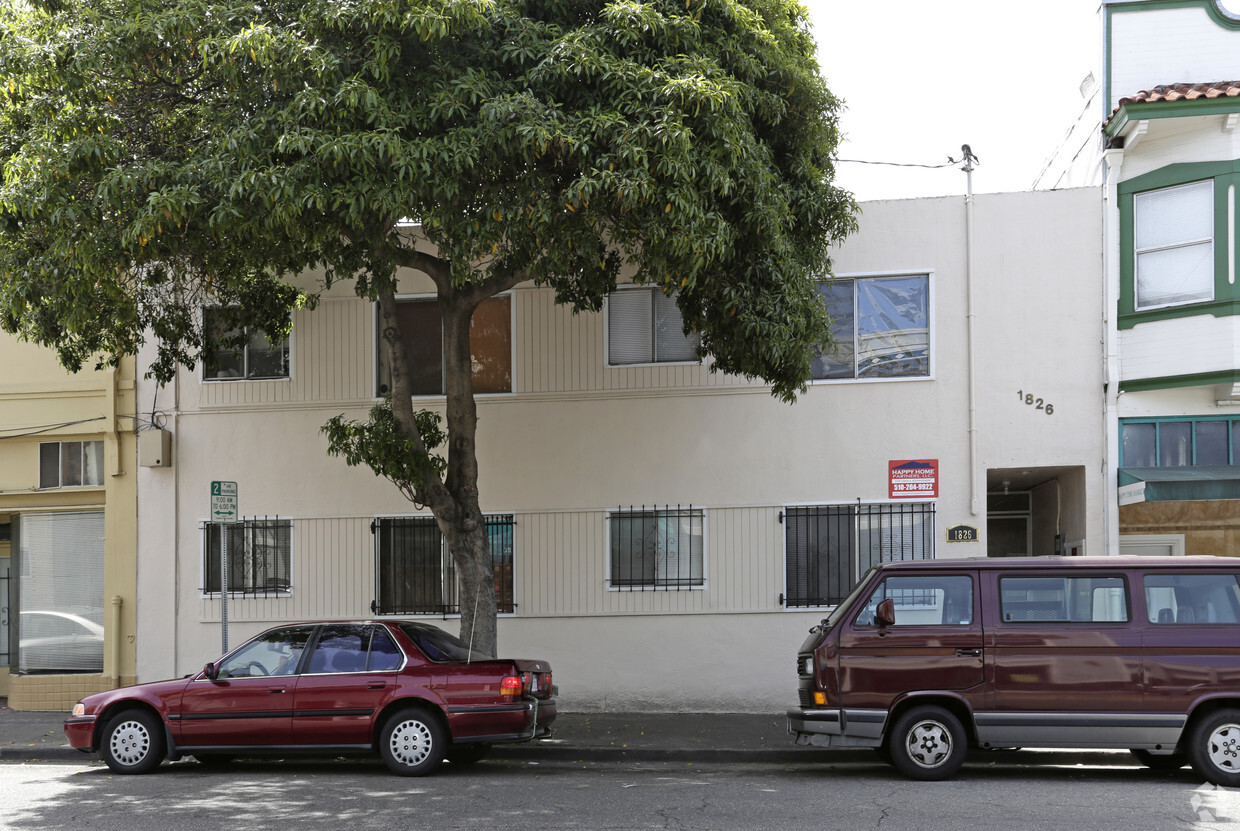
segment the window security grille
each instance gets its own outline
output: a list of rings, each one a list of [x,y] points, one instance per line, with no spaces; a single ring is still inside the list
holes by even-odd
[[[618,509],[609,517],[610,557],[610,587],[632,590],[668,589],[683,590],[704,586],[703,525],[703,512],[699,509],[681,507],[643,508]]]
[[[788,607],[831,606],[842,601],[868,569],[877,563],[898,560],[932,559],[934,555],[935,506],[932,502],[890,504],[818,506],[788,508],[784,515],[786,559],[786,596],[781,594],[780,601]]]
[[[206,585],[202,592],[210,594],[220,592],[221,574],[222,528],[228,535],[228,592],[257,596],[287,595],[291,590],[291,520],[265,518],[246,518],[240,522],[226,525],[210,524],[205,526]]]
[[[372,612],[382,615],[414,614],[446,616],[460,614],[458,582],[451,553],[433,517],[379,517],[372,526],[376,539],[376,600],[372,605]],[[511,514],[485,517],[492,563],[497,609],[499,613],[513,613],[515,609],[513,590],[513,547],[515,520]]]

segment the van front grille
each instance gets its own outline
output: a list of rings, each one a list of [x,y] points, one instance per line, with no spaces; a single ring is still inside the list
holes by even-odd
[[[813,696],[813,691],[810,689],[803,688],[798,690],[799,698],[799,703],[802,709],[810,709],[814,707]]]

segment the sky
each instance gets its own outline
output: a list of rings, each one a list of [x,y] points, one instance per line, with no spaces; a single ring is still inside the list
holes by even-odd
[[[845,138],[838,151],[839,159],[936,166],[961,157],[961,144],[969,144],[979,162],[973,174],[974,193],[1030,190],[1037,175],[1085,107],[1079,86],[1091,71],[1100,78],[1101,28],[1097,0],[1038,0],[1024,4],[997,0],[800,0],[809,11],[819,55],[820,68],[832,92],[846,102],[841,124]],[[836,181],[860,201],[965,194],[967,183],[959,164],[936,170],[840,162]]]

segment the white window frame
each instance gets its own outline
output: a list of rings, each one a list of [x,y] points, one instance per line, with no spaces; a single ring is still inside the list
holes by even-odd
[[[799,503],[785,503],[781,508],[784,517],[781,523],[781,549],[782,607],[784,611],[797,612],[819,609],[834,609],[838,604],[827,603],[815,605],[789,605],[788,564],[789,551],[788,547],[789,509],[801,509],[848,508],[853,510],[853,547],[849,567],[854,579],[860,581],[870,567],[862,568],[860,560],[860,513],[855,509],[888,506],[927,506],[932,509],[933,520],[937,522],[938,517],[939,499],[929,498],[904,500],[882,500],[819,501]],[[938,559],[937,525],[928,536],[929,556],[916,561],[932,561]],[[842,590],[841,597],[847,599],[856,587],[856,583]]]
[[[283,341],[285,351],[287,355],[285,362],[287,370],[283,376],[249,377],[244,372],[241,376],[223,377],[209,375],[205,361],[199,366],[199,378],[202,383],[275,383],[291,382],[294,375],[294,367],[293,363],[294,353],[293,343],[294,333],[291,327],[289,334]],[[207,315],[210,309],[224,308],[218,305],[204,305],[201,310],[203,331],[207,333]],[[248,340],[243,349],[243,367],[248,368],[250,347]],[[243,327],[248,337],[250,327]]]
[[[703,591],[709,587],[709,567],[708,512],[704,507],[693,505],[665,506],[631,506],[627,508],[610,509],[606,511],[603,532],[603,549],[606,553],[604,584],[607,591],[614,592],[649,592],[653,591],[670,592]],[[613,517],[640,513],[668,512],[695,513],[701,518],[701,574],[699,582],[689,585],[661,584],[615,585],[612,578],[613,554],[611,543],[611,530]],[[689,580],[694,579],[691,573]]]
[[[653,292],[662,293],[662,287],[646,285],[626,285],[619,288],[604,299],[603,318],[604,352],[605,366],[609,369],[627,369],[636,367],[669,366],[700,366],[703,362],[701,357],[687,360],[683,359],[660,361],[655,354],[657,345],[656,326],[652,317],[650,333],[652,361],[647,362],[613,363],[611,355],[612,350],[611,339],[611,298],[617,294],[633,292],[646,292],[651,294],[653,304]],[[700,335],[695,333],[693,337],[697,338],[696,348],[700,343]]]
[[[103,487],[106,448],[102,440],[90,439],[86,440],[43,442],[39,442],[37,472],[38,490],[50,490],[74,487],[91,488]],[[79,444],[79,470],[82,481],[65,483],[64,479],[65,469],[65,445]],[[43,477],[43,450],[44,446],[57,446],[57,478],[55,484],[45,484]],[[98,481],[86,481],[87,464],[87,445],[98,445],[97,472]]]
[[[509,517],[512,537],[512,572],[511,577],[512,611],[498,611],[496,617],[515,617],[517,613],[519,592],[517,563],[518,559],[518,547],[516,530],[518,521],[516,511],[488,511],[483,514],[484,524],[488,519]],[[382,612],[375,610],[375,618],[430,618],[451,619],[460,617],[460,613],[412,612]],[[446,584],[450,571],[455,578],[455,567],[446,538],[440,533],[442,579],[446,582],[441,587],[441,593],[449,590]],[[421,518],[434,520],[433,515],[399,513],[395,514],[376,514],[374,520],[393,519],[410,519]],[[374,572],[377,580],[380,570],[378,560],[381,554],[379,537],[377,533],[373,535],[372,551]]]
[[[509,297],[509,363],[511,375],[511,389],[506,392],[475,392],[475,398],[500,398],[514,395],[518,389],[518,367],[516,347],[517,334],[516,319],[516,294],[512,291],[505,291],[491,296],[495,298]],[[381,383],[380,350],[383,346],[382,342],[379,303],[372,303],[371,353],[373,357],[373,399],[377,401],[382,400],[387,394],[380,392]],[[438,295],[432,293],[409,293],[395,296],[396,303],[434,301]],[[445,398],[445,392],[436,394],[416,393],[411,397],[416,399],[439,400]]]
[[[1133,247],[1133,312],[1139,312],[1212,302],[1215,298],[1215,288],[1214,237],[1217,218],[1215,214],[1215,188],[1213,178],[1139,192],[1133,195],[1132,231]],[[1208,224],[1210,231],[1207,237],[1183,239],[1142,248],[1138,242],[1141,223],[1142,202],[1154,196],[1166,194],[1178,190],[1185,191],[1191,189],[1207,190],[1210,220]],[[1141,296],[1141,264],[1143,255],[1152,255],[1160,253],[1194,248],[1199,246],[1208,246],[1209,296],[1192,297],[1188,299],[1143,303]]]
[[[915,269],[880,272],[855,272],[833,275],[833,279],[854,281],[906,277],[925,277],[927,281],[928,371],[927,375],[919,375],[888,377],[858,377],[856,373],[855,324],[854,325],[854,352],[853,363],[854,375],[850,378],[811,378],[808,383],[812,385],[863,384],[920,382],[936,380],[937,337],[936,312],[936,271],[932,269]],[[854,290],[854,319],[855,315],[856,294]],[[830,282],[819,279],[817,283]]]
[[[296,563],[295,556],[294,523],[291,518],[280,516],[254,517],[241,517],[236,524],[247,524],[257,522],[282,522],[288,524],[288,579],[289,583],[288,587],[270,589],[250,587],[245,589],[232,589],[227,591],[229,598],[284,598],[293,596],[293,576]],[[222,583],[218,591],[208,589],[209,569],[208,561],[210,538],[208,527],[212,525],[222,525],[200,518],[200,555],[199,560],[200,568],[199,597],[208,599],[221,597],[227,588]],[[247,537],[252,529],[247,528]]]

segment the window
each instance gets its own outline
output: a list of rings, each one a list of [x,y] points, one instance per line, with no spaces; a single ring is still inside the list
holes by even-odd
[[[240,522],[226,525],[212,524],[204,526],[204,568],[206,593],[219,593],[221,583],[221,552],[223,536],[221,529],[227,529],[228,567],[227,583],[229,592],[261,595],[289,593],[291,586],[291,521],[275,519],[247,519]]]
[[[311,674],[392,671],[397,669],[403,664],[404,658],[384,627],[364,624],[326,624],[321,630],[305,671]]]
[[[289,377],[289,347],[287,338],[273,343],[260,328],[235,326],[229,319],[231,315],[221,307],[204,308],[204,321],[209,351],[207,364],[204,368],[204,380],[212,381],[280,379]]]
[[[17,549],[18,567],[16,599],[19,605],[10,612],[9,625],[17,630],[16,668],[21,673],[102,672],[104,663],[104,626],[106,603],[104,593],[104,515],[103,511],[81,512],[23,513],[18,518]],[[0,598],[0,605],[8,605],[9,597]]]
[[[1134,204],[1135,309],[1139,311],[1171,305],[1210,301],[1214,296],[1213,223],[1213,181],[1203,181],[1135,194]]]
[[[1240,587],[1234,574],[1150,574],[1143,577],[1148,619],[1150,623],[1165,624],[1222,623],[1231,624],[1240,623]]]
[[[690,589],[704,586],[703,511],[691,508],[643,509],[637,510],[617,510],[609,516],[610,587],[626,589]]]
[[[99,486],[103,484],[104,447],[102,441],[75,441],[71,442],[40,442],[39,447],[39,489],[79,486]]]
[[[696,362],[700,360],[697,351],[700,339],[696,333],[685,334],[682,314],[676,304],[675,296],[669,297],[659,288],[644,287],[617,291],[607,297],[608,336],[608,364],[614,366],[674,362]]]
[[[1022,576],[1018,577],[1001,577],[999,581],[1002,621],[1009,622],[1125,622],[1129,620],[1126,584],[1123,578],[1108,576]]]
[[[864,604],[855,621],[858,626],[877,626],[876,613],[878,604],[888,598],[892,599],[895,610],[895,626],[923,626],[968,625],[973,622],[973,579],[966,575],[919,575],[904,577],[890,577],[884,580]]]
[[[371,526],[376,538],[376,600],[371,609],[378,614],[459,614],[458,587],[451,553],[432,516],[378,518]],[[497,608],[500,613],[513,613],[515,608],[513,586],[513,545],[515,521],[513,515],[494,515],[486,518]]]
[[[505,295],[486,299],[476,308],[471,321],[470,338],[474,393],[512,393],[511,297]],[[399,300],[397,310],[410,377],[411,395],[444,395],[444,362],[442,316],[434,298]],[[377,337],[377,390],[380,397],[391,392],[391,370],[385,342]]]
[[[311,635],[314,631],[314,626],[301,625],[283,628],[264,633],[246,644],[226,659],[216,664],[217,679],[233,678],[294,675]]]
[[[1151,420],[1125,420],[1121,422],[1121,467],[1174,467],[1208,465],[1221,466],[1232,464],[1234,439],[1240,434],[1236,426],[1238,418],[1221,417],[1196,419],[1186,418]]]
[[[930,503],[889,504],[791,507],[784,513],[785,543],[786,594],[780,599],[788,607],[838,605],[868,569],[877,563],[896,560],[933,559],[935,506]]]
[[[925,377],[930,376],[929,275],[874,278],[837,279],[819,284],[819,291],[831,317],[835,348],[830,352],[820,351],[813,363],[813,378],[826,380]]]

